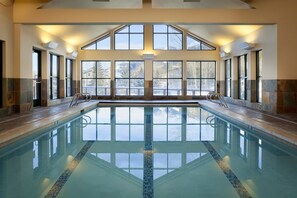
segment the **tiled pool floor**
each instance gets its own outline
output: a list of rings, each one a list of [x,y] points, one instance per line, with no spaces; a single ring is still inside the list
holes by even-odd
[[[221,107],[217,104],[204,100],[199,100],[200,105],[208,110],[214,111],[231,118],[268,132],[285,140],[297,145],[297,114],[276,115],[271,115],[258,111],[230,104],[228,109]],[[87,103],[82,103],[75,107],[69,108],[69,103],[48,107],[42,107],[36,108],[29,112],[10,115],[11,116],[0,117],[0,145],[16,137],[18,131],[22,130],[21,135],[24,135],[26,129],[28,130],[33,129],[41,125],[45,125],[51,123],[56,119],[79,112],[83,109],[93,106],[95,107],[99,101],[92,101]],[[154,101],[157,103],[161,102],[165,104],[173,101]],[[147,101],[132,101],[137,103],[146,102]],[[181,102],[196,102],[194,101],[178,101]],[[14,130],[14,134],[10,132]],[[123,102],[129,102],[128,100]]]

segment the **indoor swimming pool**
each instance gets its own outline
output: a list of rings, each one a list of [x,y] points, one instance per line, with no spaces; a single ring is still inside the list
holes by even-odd
[[[212,198],[240,198],[256,197],[265,198],[296,197],[297,191],[297,151],[293,146],[282,143],[261,133],[250,131],[227,122],[197,106],[101,106],[55,128],[45,131],[41,131],[30,137],[0,149],[0,198],[37,198],[41,197],[76,198],[84,197],[91,198],[95,197],[114,198],[153,198],[191,198],[195,197]]]

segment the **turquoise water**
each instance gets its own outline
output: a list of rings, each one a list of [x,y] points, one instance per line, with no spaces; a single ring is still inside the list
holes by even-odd
[[[127,197],[132,198],[137,197],[177,197],[216,197],[222,198],[243,197],[262,197],[266,198],[297,197],[297,161],[295,148],[238,127],[225,121],[198,107],[173,107],[147,106],[143,107],[100,107],[54,129],[43,132],[27,141],[18,142],[0,150],[0,198],[20,198],[55,197],[63,198],[90,197]]]

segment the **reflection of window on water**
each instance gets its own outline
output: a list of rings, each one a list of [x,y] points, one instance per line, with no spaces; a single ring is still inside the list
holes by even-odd
[[[155,153],[153,156],[153,176],[155,180],[177,169],[181,168],[187,164],[190,163],[200,162],[196,160],[198,160],[207,153],[194,153],[188,152],[190,153]],[[145,157],[143,153],[114,153],[116,154],[106,153],[92,153],[90,154],[108,163],[114,163],[113,165],[122,170],[123,170],[140,179],[143,180],[143,175],[145,167],[144,166],[144,157]],[[113,162],[111,160],[113,154],[115,157],[115,161]],[[184,158],[183,155],[187,155]]]
[[[258,141],[258,169],[262,169],[262,141],[260,138]]]
[[[57,152],[58,143],[57,130],[56,128],[55,130],[50,133],[49,134],[49,157],[53,157]]]
[[[109,153],[91,153],[92,155],[96,157],[109,163],[111,163],[111,154]]]
[[[115,131],[116,137],[116,141],[143,141],[144,139],[144,108],[142,107],[117,107],[115,110],[115,114],[116,126]]]
[[[144,123],[144,107],[101,107],[93,111],[89,112],[82,117],[83,121],[83,128],[82,139],[85,141],[91,140],[100,141],[111,141],[112,139],[116,141],[144,141],[144,129],[145,131]],[[211,114],[199,108],[177,107],[152,107],[153,115],[152,123],[146,123],[148,124],[152,124],[153,136],[153,141],[215,141],[215,129],[212,125],[217,121],[213,120],[211,123],[207,123],[207,118],[213,114]]]
[[[84,141],[92,140],[103,141],[111,141],[111,135],[113,132],[116,141],[144,141],[144,107],[113,107],[113,116],[111,112],[112,107],[102,107],[88,113],[84,115],[87,116],[90,121],[83,129],[83,137],[82,137]],[[112,126],[114,126],[115,131],[111,131]]]
[[[33,169],[37,168],[39,165],[38,149],[39,147],[38,140],[37,140],[33,142],[33,156],[34,154],[33,161]]]
[[[68,123],[66,125],[66,131],[67,145],[68,147],[71,143],[71,125],[72,124]]]
[[[180,107],[154,107],[153,110],[153,141],[181,141],[182,125],[182,108]]]
[[[210,125],[215,123],[209,123],[207,122],[207,118],[213,115],[208,112],[200,108],[187,108],[187,112],[186,131],[186,141],[214,141],[215,139],[215,128]]]
[[[205,153],[186,153],[186,163],[189,163],[198,159],[207,154]]]
[[[240,140],[239,138],[240,144],[240,153],[241,157],[246,158],[248,157],[248,150],[247,141],[248,141],[246,136],[246,132],[242,130],[240,130]]]
[[[92,140],[97,141],[95,140],[102,141],[110,141],[111,139],[111,109],[110,107],[104,108],[106,107],[102,107],[95,110],[91,111],[84,115],[87,117],[85,118],[87,123],[88,122],[84,128],[83,129],[83,140],[85,141]]]
[[[115,165],[119,168],[120,168],[129,173],[135,176],[140,179],[143,179],[144,157],[145,156],[141,153],[116,153],[115,156]]]
[[[225,141],[224,141],[226,145],[230,147],[231,145],[231,127],[230,123],[226,123],[225,134]]]

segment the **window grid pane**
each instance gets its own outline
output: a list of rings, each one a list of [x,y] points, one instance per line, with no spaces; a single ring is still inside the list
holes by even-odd
[[[143,96],[144,94],[144,61],[116,61],[115,64],[115,94],[119,96],[121,95],[124,96]]]
[[[204,96],[208,94],[210,92],[214,92],[216,89],[216,66],[215,61],[190,61],[188,62],[187,63],[187,95],[198,96]]]
[[[153,95],[156,96],[175,96],[182,95],[182,70],[183,72],[182,65],[182,61],[154,61],[153,64]]]
[[[172,26],[168,25],[153,25],[153,30],[154,46],[154,50],[182,50],[183,48],[183,32]]]
[[[244,100],[248,99],[247,98],[247,55],[243,55],[238,57],[238,81],[239,99]]]
[[[82,93],[89,93],[90,95],[101,96],[107,96],[111,94],[110,88],[111,74],[111,62],[109,61],[82,61],[81,66],[82,79],[81,81]]]

